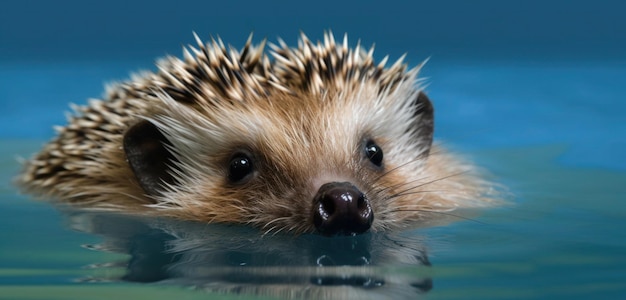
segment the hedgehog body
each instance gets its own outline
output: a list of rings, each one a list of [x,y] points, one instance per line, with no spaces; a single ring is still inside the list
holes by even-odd
[[[418,67],[411,69],[400,59],[387,68],[385,60],[375,64],[372,49],[350,48],[346,38],[339,44],[329,32],[322,42],[313,43],[303,34],[297,47],[291,48],[281,41],[266,54],[263,43],[254,47],[250,38],[241,51],[225,46],[220,40],[204,43],[197,38],[198,45],[185,47],[183,58],[167,57],[158,62],[158,71],[134,75],[131,80],[110,86],[102,100],[90,100],[88,105],[76,108],[67,126],[58,128],[58,136],[28,163],[18,181],[25,191],[83,208],[116,210],[125,212],[171,216],[190,220],[252,224],[268,232],[288,231],[296,233],[317,231],[324,234],[353,234],[371,230],[398,228],[441,217],[438,213],[460,207],[474,207],[489,204],[488,184],[472,173],[473,169],[433,143],[433,106],[418,84]]]

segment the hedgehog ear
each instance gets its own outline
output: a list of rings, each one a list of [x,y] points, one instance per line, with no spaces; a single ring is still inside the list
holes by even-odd
[[[430,100],[424,92],[420,91],[417,97],[413,103],[415,110],[414,116],[415,120],[414,126],[418,127],[416,131],[416,138],[419,139],[419,142],[426,146],[426,156],[430,150],[433,141],[434,127],[434,108]]]
[[[164,135],[161,133],[155,125],[148,121],[141,121],[128,129],[124,135],[123,146],[127,160],[139,183],[146,193],[153,196],[158,195],[163,192],[163,183],[174,184],[175,180],[170,171],[172,164],[176,159],[172,153],[167,149],[167,145],[171,145]]]

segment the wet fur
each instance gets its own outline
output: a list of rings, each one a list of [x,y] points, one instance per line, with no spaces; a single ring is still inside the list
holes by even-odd
[[[331,33],[324,35],[324,42],[312,43],[303,34],[297,48],[290,48],[282,42],[272,46],[271,56],[264,52],[264,43],[256,47],[249,42],[240,51],[227,47],[219,40],[185,48],[183,58],[167,57],[158,62],[159,71],[134,75],[131,80],[110,86],[103,100],[91,100],[87,106],[77,107],[67,126],[57,128],[58,136],[28,163],[18,181],[25,191],[80,207],[169,216],[206,222],[248,223],[270,232],[288,231],[296,233],[313,231],[311,212],[312,200],[321,184],[333,181],[349,181],[366,194],[376,217],[372,226],[373,231],[399,228],[441,217],[438,213],[461,207],[479,207],[492,203],[491,186],[476,175],[474,168],[432,143],[432,105],[420,88],[417,76],[420,66],[410,70],[401,59],[387,68],[386,59],[376,65],[371,50],[348,47],[347,38],[337,45]],[[256,175],[246,184],[234,185],[226,180],[229,160],[236,151],[248,152],[255,161]],[[374,140],[384,151],[383,169],[371,168],[361,150],[366,140]],[[144,152],[154,154],[157,164],[142,162]]]

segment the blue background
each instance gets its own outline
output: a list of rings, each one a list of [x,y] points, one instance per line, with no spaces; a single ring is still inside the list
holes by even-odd
[[[301,29],[313,37],[320,37],[323,29],[331,28],[337,33],[347,32],[362,39],[365,44],[378,43],[381,51],[397,56],[407,51],[415,57],[498,58],[590,59],[623,59],[626,52],[626,19],[624,13],[626,6],[623,1],[542,1],[538,0],[512,1],[485,0],[471,1],[454,0],[432,1],[154,1],[30,1],[4,2],[0,15],[0,56],[3,60],[116,59],[144,59],[180,51],[180,44],[192,41],[190,31],[196,31],[199,35],[218,34],[231,43],[241,45],[252,30],[259,37],[280,37],[293,42]]]

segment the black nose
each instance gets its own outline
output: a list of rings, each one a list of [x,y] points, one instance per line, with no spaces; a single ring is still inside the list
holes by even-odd
[[[367,231],[371,226],[374,216],[369,202],[365,195],[349,182],[333,182],[324,184],[320,187],[313,201],[313,221],[315,226],[319,233],[326,235],[356,235]]]

